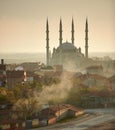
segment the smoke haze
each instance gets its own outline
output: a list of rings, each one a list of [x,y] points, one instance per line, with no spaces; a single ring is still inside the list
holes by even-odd
[[[72,87],[71,79],[70,81],[72,75],[70,74],[68,75],[67,73],[63,73],[60,78],[61,80],[62,81],[58,84],[54,84],[50,86],[44,86],[42,91],[39,96],[40,104],[47,104],[48,102],[59,103],[66,99],[70,90]]]

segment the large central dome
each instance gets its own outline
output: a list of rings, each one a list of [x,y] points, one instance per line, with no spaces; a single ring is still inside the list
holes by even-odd
[[[76,49],[76,48],[72,43],[66,42],[64,43],[63,43],[57,48],[60,49],[63,51],[66,51],[69,50],[67,51],[71,50],[71,51]]]
[[[66,42],[62,44],[61,47],[63,50],[68,49],[68,50],[75,49],[75,47],[72,43]]]

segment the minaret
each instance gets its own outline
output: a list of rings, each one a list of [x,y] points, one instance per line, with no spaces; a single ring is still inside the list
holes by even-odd
[[[74,46],[74,22],[72,17],[72,23],[71,30],[72,28],[71,32],[72,36],[71,34],[71,41]]]
[[[85,31],[85,57],[88,58],[88,21],[86,17]]]
[[[60,19],[59,32],[59,44],[62,45],[62,20]]]
[[[48,67],[49,63],[49,57],[50,59],[49,54],[49,27],[48,20],[47,18],[46,25],[46,63]]]

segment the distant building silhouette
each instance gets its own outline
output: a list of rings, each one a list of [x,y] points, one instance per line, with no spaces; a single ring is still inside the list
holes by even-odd
[[[4,87],[6,84],[6,65],[4,63],[4,59],[1,59],[0,70],[0,86]]]
[[[74,21],[72,17],[71,32],[71,42],[65,41],[67,42],[61,42],[63,41],[62,34],[63,31],[62,26],[62,21],[60,18],[59,29],[59,46],[57,48],[53,48],[53,50],[52,54],[50,53],[49,48],[49,25],[48,20],[47,18],[46,25],[46,62],[47,66],[52,65],[61,65],[65,68],[68,69],[69,65],[71,68],[73,64],[74,65],[78,67],[80,67],[84,62],[88,61],[88,21],[86,18],[85,31],[85,54],[83,54],[80,47],[76,47],[74,44]]]

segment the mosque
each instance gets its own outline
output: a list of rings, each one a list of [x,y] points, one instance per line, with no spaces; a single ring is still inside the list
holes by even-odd
[[[62,21],[60,18],[59,29],[59,45],[56,49],[54,46],[52,54],[50,53],[49,46],[49,25],[48,20],[47,18],[46,25],[46,62],[47,66],[62,65],[64,69],[65,68],[68,68],[69,66],[73,67],[73,65],[79,67],[83,65],[86,61],[88,61],[89,57],[88,59],[88,21],[86,18],[85,29],[85,53],[84,55],[81,51],[81,50],[80,46],[79,48],[75,46],[74,41],[74,21],[72,17],[71,32],[71,42],[65,41],[67,42],[62,42],[63,39],[62,34],[63,30],[62,29]]]

